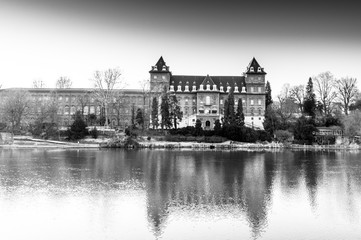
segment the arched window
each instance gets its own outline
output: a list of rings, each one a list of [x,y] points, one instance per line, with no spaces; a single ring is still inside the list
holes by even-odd
[[[95,114],[95,107],[94,106],[90,106],[90,110],[89,113],[91,114]]]
[[[76,110],[75,106],[71,106],[70,114],[73,114],[71,115],[75,114]]]
[[[69,109],[70,111],[69,106],[66,105],[64,108],[64,114],[67,115],[71,112],[69,112]]]
[[[84,110],[84,114],[87,115],[88,115],[89,111],[89,107],[87,106],[85,106],[83,112]]]
[[[206,127],[209,128],[210,126],[210,121],[207,120],[205,123]]]

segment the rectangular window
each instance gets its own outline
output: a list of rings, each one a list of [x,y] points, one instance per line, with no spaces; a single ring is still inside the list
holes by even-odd
[[[261,99],[258,99],[258,105],[261,105],[262,103]]]
[[[206,105],[211,105],[211,101],[210,96],[206,96]]]
[[[253,87],[250,87],[250,92],[254,92],[254,91]]]
[[[258,87],[258,92],[262,92],[262,88],[260,87]]]
[[[253,98],[250,102],[251,105],[254,105],[254,101]]]

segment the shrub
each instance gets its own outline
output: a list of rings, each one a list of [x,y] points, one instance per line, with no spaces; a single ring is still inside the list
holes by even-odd
[[[290,132],[286,130],[277,130],[273,133],[275,134],[277,140],[283,143],[286,142],[291,142],[293,137],[293,134]]]
[[[91,136],[95,139],[97,139],[99,135],[99,132],[95,126],[90,132],[89,132]]]

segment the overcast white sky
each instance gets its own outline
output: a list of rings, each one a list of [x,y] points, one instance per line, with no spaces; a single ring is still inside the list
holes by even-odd
[[[330,71],[337,77],[349,76],[358,78],[360,89],[361,73],[361,20],[356,6],[342,4],[325,6],[316,2],[310,5],[302,3],[274,2],[270,6],[258,2],[250,5],[237,2],[210,3],[206,2],[192,2],[172,3],[168,1],[116,1],[106,0],[100,1],[68,0],[64,1],[48,0],[0,0],[0,82],[4,88],[15,87],[30,87],[35,79],[43,80],[48,87],[54,87],[56,79],[63,75],[72,78],[73,87],[92,87],[90,80],[95,70],[118,67],[123,71],[122,79],[128,83],[128,88],[138,88],[139,81],[149,78],[149,71],[162,54],[173,74],[202,75],[241,75],[252,58],[255,57],[268,74],[266,79],[271,83],[274,96],[279,92],[283,84],[306,84],[308,78],[324,71]]]

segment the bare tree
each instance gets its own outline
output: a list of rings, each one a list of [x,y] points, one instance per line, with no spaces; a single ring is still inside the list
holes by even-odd
[[[359,137],[361,134],[361,112],[360,110],[356,110],[345,116],[344,117],[342,120],[342,123],[344,127],[344,132],[346,136],[353,137],[358,135]]]
[[[315,90],[318,96],[319,100],[322,104],[324,114],[327,115],[331,114],[332,110],[332,104],[337,95],[336,96],[335,87],[335,81],[333,75],[328,71],[326,72],[320,73],[318,76],[313,78],[315,83]]]
[[[357,97],[358,91],[357,84],[357,80],[356,78],[352,78],[346,77],[347,78],[343,78],[336,80],[336,86],[337,90],[338,98],[341,102],[341,105],[343,109],[345,115],[348,115],[348,112],[350,104]]]
[[[297,110],[298,106],[295,102],[295,100],[292,96],[291,92],[291,88],[290,84],[284,84],[282,88],[281,92],[277,97],[279,102],[279,106],[276,110],[276,112],[280,119],[282,123],[282,124],[286,126],[292,118],[294,118],[295,113],[297,113]]]
[[[20,130],[21,126],[21,124],[25,118],[26,117],[30,114],[31,106],[30,96],[28,92],[24,90],[10,90],[12,91],[7,91],[4,93],[2,107],[2,111],[4,115],[4,120],[8,122],[10,122],[12,135],[16,130]]]
[[[125,96],[124,92],[117,92],[113,97],[113,101],[112,105],[113,109],[115,109],[116,114],[117,118],[117,122],[118,126],[122,125],[120,123],[125,121],[126,120],[126,116],[124,114],[124,110],[126,107]]]
[[[38,79],[34,80],[33,81],[33,85],[32,83],[33,88],[45,88],[46,87],[44,82],[42,80]]]
[[[92,80],[94,84],[94,94],[97,100],[101,103],[104,108],[105,120],[105,126],[108,127],[108,107],[112,100],[114,92],[114,89],[119,86],[122,82],[120,78],[121,74],[119,69],[113,68],[115,69],[110,69],[103,71],[96,71]]]
[[[153,92],[151,88],[150,80],[149,79],[145,79],[141,81],[139,81],[139,83],[141,87],[143,100],[143,109],[144,113],[143,116],[146,127],[147,128],[149,127],[150,121],[150,115],[149,111],[151,108],[151,103],[150,99],[152,99],[152,94]]]
[[[42,134],[48,137],[51,130],[57,131],[58,127],[58,105],[57,96],[56,92],[51,92],[50,95],[45,98],[41,99],[35,99],[33,103],[32,111],[32,116],[34,116],[33,122],[30,130],[34,136],[42,136]],[[55,135],[55,132],[51,133]]]
[[[56,88],[70,88],[72,86],[72,82],[71,79],[65,76],[61,76],[57,81],[56,84]]]
[[[90,100],[90,93],[86,92],[88,93],[78,95],[76,98],[76,103],[77,101],[78,105],[80,108],[81,115],[84,117],[84,111],[85,107],[89,104]]]
[[[299,109],[302,113],[303,111],[303,104],[305,93],[305,86],[303,85],[299,85],[291,87],[290,92],[291,97],[293,98],[299,107]]]

